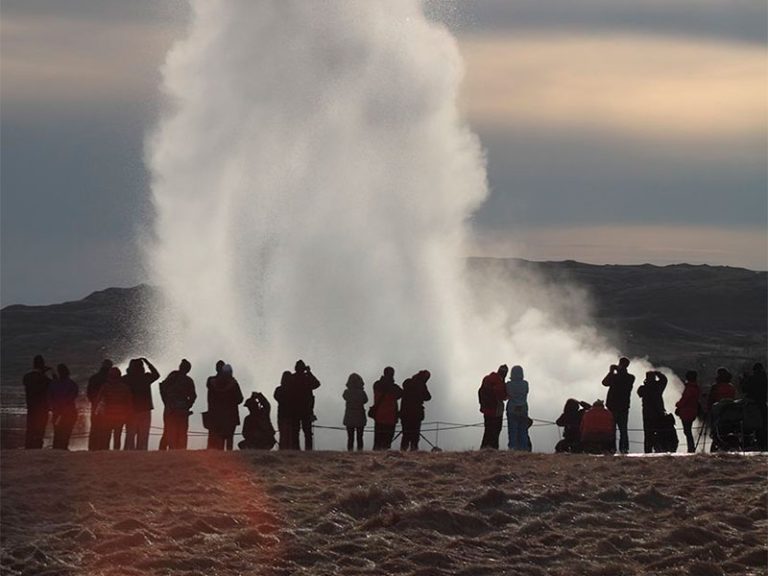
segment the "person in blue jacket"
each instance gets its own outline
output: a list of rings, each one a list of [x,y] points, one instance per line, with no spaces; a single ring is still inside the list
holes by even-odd
[[[508,399],[506,408],[508,425],[508,449],[513,450],[527,451],[529,446],[528,437],[528,407],[527,398],[529,390],[529,384],[524,378],[523,368],[517,364],[510,371],[510,378],[505,385]]]

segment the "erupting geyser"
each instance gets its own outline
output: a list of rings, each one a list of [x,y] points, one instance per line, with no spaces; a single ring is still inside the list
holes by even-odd
[[[341,389],[350,371],[360,372],[368,386],[387,364],[398,368],[398,381],[424,367],[432,370],[435,401],[428,407],[432,418],[478,420],[475,391],[483,375],[502,362],[530,363],[532,405],[558,399],[546,416],[560,409],[562,394],[544,391],[562,377],[572,385],[580,378],[594,388],[614,355],[583,354],[579,339],[545,327],[544,314],[525,315],[513,330],[498,315],[492,325],[473,315],[464,276],[466,221],[486,195],[485,166],[480,144],[456,109],[463,64],[455,40],[445,28],[427,19],[418,0],[308,2],[304,0],[193,0],[188,35],[172,48],[164,68],[165,113],[148,146],[156,217],[148,259],[153,281],[162,288],[171,306],[161,318],[167,333],[162,352],[169,364],[184,355],[192,359],[198,377],[210,372],[218,357],[232,363],[245,391],[261,389],[270,395],[282,372],[301,356],[325,384],[318,396],[320,419],[338,425]]]

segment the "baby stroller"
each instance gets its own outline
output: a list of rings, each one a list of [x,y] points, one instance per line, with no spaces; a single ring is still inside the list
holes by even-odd
[[[712,440],[711,451],[749,451],[758,449],[758,435],[762,425],[762,421],[759,406],[749,399],[741,399],[737,400],[725,399],[713,405],[711,412],[711,436]]]

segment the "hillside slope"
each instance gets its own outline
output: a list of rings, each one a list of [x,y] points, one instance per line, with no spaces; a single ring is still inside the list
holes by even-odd
[[[568,261],[536,263],[519,260],[474,258],[469,260],[470,277],[480,277],[492,273],[503,281],[524,273],[533,275],[550,286],[577,286],[589,295],[593,317],[612,343],[630,356],[648,356],[653,363],[672,367],[678,374],[691,366],[709,374],[720,364],[739,372],[757,359],[765,359],[768,346],[768,277],[766,273],[726,267],[679,265],[662,267],[652,266],[591,265]],[[137,349],[147,349],[155,335],[150,316],[157,293],[149,286],[141,285],[133,288],[111,288],[91,294],[82,300],[46,306],[8,306],[0,311],[0,346],[2,398],[4,407],[24,405],[20,378],[29,368],[33,354],[42,353],[52,362],[66,358],[76,380],[83,382],[104,357],[118,358]]]

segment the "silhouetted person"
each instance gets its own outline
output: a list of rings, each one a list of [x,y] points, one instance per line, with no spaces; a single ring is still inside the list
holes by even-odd
[[[683,392],[681,398],[676,404],[676,408],[675,412],[679,417],[682,423],[684,433],[687,443],[687,453],[694,453],[696,447],[692,431],[692,426],[699,414],[700,398],[700,389],[698,383],[698,373],[694,370],[690,370],[686,372]]]
[[[585,411],[582,417],[580,432],[581,444],[582,451],[593,454],[608,453],[613,453],[615,450],[615,424],[614,417],[611,411],[606,408],[601,400],[597,400],[590,409]]]
[[[87,397],[90,403],[90,425],[88,443],[88,450],[97,450],[108,449],[108,441],[106,437],[106,425],[104,421],[103,414],[97,414],[97,401],[102,387],[107,380],[108,372],[113,366],[113,362],[105,358],[98,372],[91,376],[88,382],[87,389]]]
[[[761,429],[758,433],[758,448],[764,452],[768,447],[768,381],[764,366],[760,363],[754,363],[753,370],[745,379],[742,386],[743,395],[757,405],[760,411],[762,424]]]
[[[523,367],[514,365],[510,371],[510,378],[506,385],[507,400],[508,446],[509,450],[527,451],[529,447],[528,434],[528,407],[527,398],[529,391],[529,384],[524,378]]]
[[[563,427],[563,438],[555,445],[555,452],[567,452],[576,453],[581,451],[581,422],[585,411],[592,407],[589,403],[581,401],[571,398],[566,401],[561,415],[556,421],[557,426]]]
[[[292,374],[289,370],[282,373],[280,385],[275,390],[273,397],[278,402],[277,415],[279,438],[279,450],[299,449],[298,431],[299,426],[293,422],[298,420],[298,416],[296,413],[296,402]],[[294,431],[296,431],[296,436],[294,439]]]
[[[484,417],[484,433],[480,448],[499,449],[499,437],[503,426],[504,402],[507,398],[505,380],[508,370],[507,365],[501,365],[496,372],[491,373],[484,377],[478,392],[478,398],[480,405],[480,409]]]
[[[113,450],[119,450],[121,446],[121,438],[123,429],[133,414],[133,395],[129,385],[124,381],[119,368],[113,367],[109,369],[106,381],[100,389],[96,404],[96,413],[103,418],[105,429],[105,446],[108,450],[111,441]]]
[[[159,385],[161,398],[164,404],[163,420],[164,424],[163,439],[168,449],[186,449],[188,441],[188,422],[191,408],[197,397],[193,380],[189,375],[191,364],[184,358],[180,363],[178,370],[172,371]],[[161,451],[165,446],[161,446]]]
[[[208,418],[209,426],[208,449],[233,450],[233,438],[236,427],[240,424],[239,411],[238,407],[243,401],[243,396],[238,382],[233,376],[233,370],[229,364],[225,364],[218,375],[209,379],[207,383],[208,393]]]
[[[650,453],[660,450],[656,434],[662,430],[666,413],[663,398],[663,392],[667,384],[667,377],[659,371],[647,371],[643,384],[637,390],[638,395],[642,400],[642,408],[644,439],[644,453]]]
[[[275,431],[271,421],[270,414],[271,408],[270,404],[264,395],[259,392],[253,392],[251,396],[244,404],[249,411],[243,422],[242,433],[244,439],[238,443],[239,449],[244,450],[248,449],[265,450],[271,450],[275,444]]]
[[[130,361],[125,374],[123,378],[130,388],[133,396],[133,413],[127,424],[125,444],[125,449],[147,450],[151,423],[151,414],[154,407],[152,399],[151,384],[159,379],[160,375],[156,368],[144,357]],[[145,371],[145,365],[149,369],[149,373]]]
[[[313,450],[313,434],[312,425],[315,419],[314,410],[314,404],[315,400],[313,391],[320,387],[320,383],[316,377],[311,373],[311,368],[305,364],[302,360],[298,360],[295,365],[295,371],[292,377],[292,386],[295,391],[296,410],[297,420],[291,420],[294,427],[293,437],[299,438],[299,426],[304,434],[305,446],[305,450]]]
[[[391,448],[398,416],[398,401],[402,395],[402,389],[394,381],[394,369],[386,366],[381,377],[373,386],[374,396],[374,403],[367,414],[375,420],[374,433],[374,450],[387,450]]]
[[[424,403],[431,400],[431,395],[427,387],[427,382],[431,375],[429,371],[423,370],[403,382],[400,409],[400,416],[402,428],[401,451],[417,451],[419,447],[421,424],[425,417]]]
[[[345,401],[345,410],[343,420],[343,424],[346,428],[347,432],[347,450],[351,452],[354,448],[355,437],[357,441],[357,450],[363,450],[363,433],[367,422],[365,410],[365,405],[368,401],[368,397],[364,389],[364,382],[361,376],[353,372],[349,377],[344,391],[342,396]]]
[[[48,418],[49,407],[48,402],[48,391],[51,380],[46,373],[51,369],[45,365],[45,361],[42,355],[36,355],[33,360],[33,370],[24,375],[23,382],[25,393],[27,413],[26,418],[26,428],[25,449],[39,449],[43,447],[43,441]]]
[[[72,433],[77,417],[76,401],[79,391],[77,384],[70,377],[70,372],[67,366],[60,363],[57,367],[57,375],[49,385],[48,398],[49,407],[52,413],[52,420],[54,433],[53,442],[53,448],[67,450]]]
[[[608,373],[601,383],[609,388],[605,405],[611,412],[619,432],[619,451],[623,454],[629,453],[628,424],[628,419],[630,404],[630,398],[635,378],[632,374],[628,373],[629,359],[623,356],[617,365],[611,365]]]

